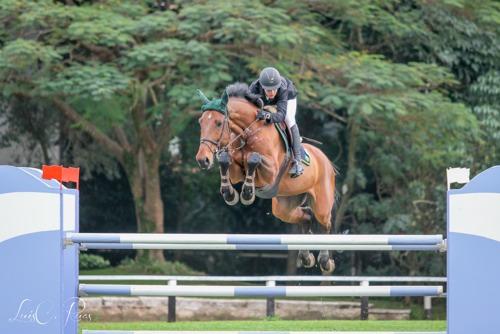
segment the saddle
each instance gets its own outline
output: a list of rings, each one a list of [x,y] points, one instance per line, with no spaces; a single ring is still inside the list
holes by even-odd
[[[260,198],[269,199],[276,196],[278,192],[280,182],[283,176],[290,166],[291,159],[293,155],[292,150],[292,136],[290,130],[284,121],[279,123],[273,123],[285,147],[286,154],[284,159],[281,165],[277,176],[273,184],[268,185],[260,188],[256,188],[256,196]],[[310,156],[306,149],[301,144],[301,152],[302,158],[301,162],[308,167],[311,163]],[[262,109],[273,113],[277,112],[276,106],[266,106]]]
[[[292,152],[293,138],[290,130],[285,121],[279,123],[275,123],[275,127],[279,134],[281,139],[285,146],[285,150],[287,153],[287,157],[292,156]],[[301,143],[301,153],[302,157],[301,161],[304,165],[309,166],[311,162],[309,154]],[[277,112],[277,107],[270,105],[263,108],[263,109],[270,112],[275,113]]]

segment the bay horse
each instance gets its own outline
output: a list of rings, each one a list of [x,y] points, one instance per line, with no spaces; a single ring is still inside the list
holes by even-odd
[[[201,129],[199,148],[195,158],[203,170],[213,167],[215,157],[219,160],[221,180],[221,193],[227,205],[234,205],[240,201],[245,205],[253,204],[256,196],[263,198],[272,198],[272,212],[275,217],[287,223],[300,224],[303,233],[311,233],[311,226],[314,219],[319,223],[321,233],[329,234],[332,226],[331,220],[335,197],[335,183],[336,169],[324,153],[315,146],[304,144],[311,160],[300,177],[292,178],[287,172],[291,160],[279,133],[274,125],[255,119],[260,106],[258,97],[249,92],[247,84],[237,83],[227,87],[222,99],[211,101],[204,97],[206,107],[198,121]],[[330,257],[329,251],[324,250],[319,253],[317,260],[323,273],[331,273],[335,268],[335,262]],[[301,250],[297,260],[297,265],[309,268],[315,265],[315,257],[307,250]],[[243,182],[240,195],[232,185]]]

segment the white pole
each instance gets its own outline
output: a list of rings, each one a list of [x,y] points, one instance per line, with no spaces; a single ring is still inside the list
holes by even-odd
[[[288,251],[295,250],[325,250],[348,251],[440,251],[442,248],[442,244],[426,245],[390,245],[374,244],[370,245],[366,244],[227,244],[223,243],[219,244],[202,244],[158,243],[93,243],[81,243],[81,250],[96,249],[119,249],[123,250],[142,249],[189,250],[237,250],[241,251],[248,250]]]
[[[275,287],[249,286],[168,286],[142,285],[110,285],[88,284],[80,284],[79,290],[80,296],[95,295],[143,296],[171,296],[194,297],[263,297],[267,298],[272,297],[333,297],[337,296],[356,297],[362,297],[366,296],[381,297],[422,296],[440,296],[443,292],[443,286],[328,286],[279,286]]]
[[[176,320],[176,297],[174,296],[169,296],[168,299],[168,322],[175,322]],[[174,279],[172,279],[168,281],[168,286],[177,286],[177,281]]]
[[[426,319],[429,320],[432,318],[432,297],[430,296],[424,296],[424,310]]]
[[[369,303],[367,295],[366,297],[361,297],[361,301],[360,306],[361,306],[360,315],[360,319],[363,320],[368,320],[369,316]],[[369,281],[365,280],[363,281],[361,281],[360,286],[363,287],[369,287],[370,283]]]
[[[333,235],[285,234],[278,235],[268,234],[183,234],[167,234],[113,233],[66,233],[66,239],[75,243],[149,243],[156,244],[160,243],[171,244],[229,244],[233,245],[246,244],[301,245],[305,244],[336,245],[434,245],[443,241],[443,235],[351,235],[337,234]]]

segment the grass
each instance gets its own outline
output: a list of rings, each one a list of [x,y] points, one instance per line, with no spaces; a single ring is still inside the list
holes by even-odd
[[[222,321],[178,322],[174,323],[158,322],[104,323],[97,323],[81,322],[80,328],[91,330],[170,330],[193,331],[227,331],[231,330],[238,331],[287,331],[291,330],[296,331],[446,331],[446,321],[365,321],[343,320],[298,321],[287,321],[275,319],[268,319],[260,321]]]

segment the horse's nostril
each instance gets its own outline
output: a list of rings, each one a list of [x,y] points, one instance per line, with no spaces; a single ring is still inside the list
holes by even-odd
[[[204,169],[208,168],[209,164],[210,164],[210,160],[207,158],[199,158],[201,159],[197,159],[198,165],[199,163],[200,168]]]

